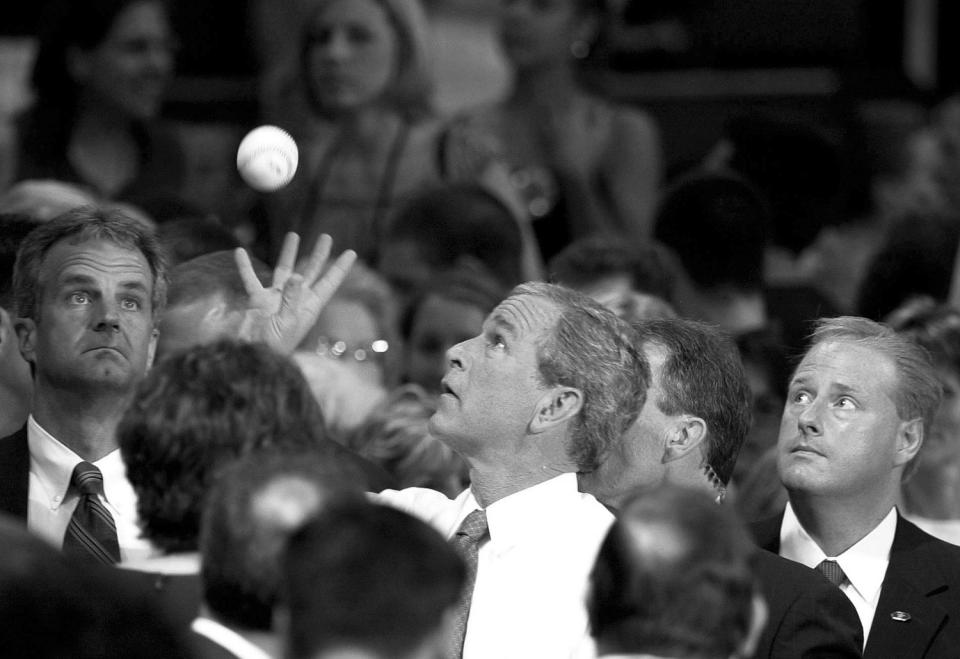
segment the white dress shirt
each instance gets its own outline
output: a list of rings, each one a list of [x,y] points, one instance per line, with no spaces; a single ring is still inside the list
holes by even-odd
[[[271,659],[271,655],[233,630],[212,619],[201,616],[193,620],[191,627],[192,631],[207,638],[230,652],[240,659]]]
[[[479,547],[478,568],[464,644],[463,659],[550,657],[554,658],[592,656],[585,605],[588,578],[601,542],[614,519],[612,514],[591,496],[578,492],[576,474],[561,475],[497,501],[485,509],[491,538]],[[411,488],[400,491],[386,491],[373,498],[424,518],[448,538],[454,534],[465,517],[480,506],[469,489],[453,500],[436,491],[419,488]]]
[[[84,460],[51,435],[29,415],[27,429],[30,463],[27,524],[29,529],[58,548],[62,547],[66,529],[79,499],[79,494],[69,486],[75,465]],[[150,543],[141,537],[136,508],[137,500],[136,495],[126,476],[125,467],[118,448],[92,464],[99,468],[103,476],[104,494],[100,499],[110,512],[115,522],[122,561],[143,559],[156,553]]]
[[[838,556],[828,557],[803,528],[788,501],[786,507],[780,532],[780,555],[813,568],[825,559],[834,560],[839,564],[848,580],[841,588],[857,610],[863,629],[864,648],[868,638],[888,564],[897,523],[896,509],[892,508],[888,514],[874,529],[855,544]]]

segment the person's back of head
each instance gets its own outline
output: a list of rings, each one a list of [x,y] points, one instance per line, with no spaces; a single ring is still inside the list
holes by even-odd
[[[209,611],[222,625],[241,630],[268,631],[272,628],[272,613],[280,588],[281,558],[289,535],[333,501],[350,496],[360,497],[359,487],[349,467],[332,455],[321,456],[314,452],[274,450],[252,453],[238,459],[219,470],[214,484],[205,497],[200,538],[203,597]]]
[[[259,450],[321,450],[326,440],[323,415],[297,365],[263,345],[221,341],[180,352],[158,363],[139,386],[116,431],[127,475],[138,496],[138,512],[145,536],[165,552],[196,550],[202,498],[211,484],[215,470],[231,459]]]
[[[43,659],[60,659],[64,657],[91,659],[104,657],[189,658],[182,638],[154,607],[150,594],[137,591],[115,571],[92,565],[75,563],[68,557],[27,531],[22,523],[0,514],[0,544],[3,548],[3,559],[0,563],[0,643],[3,656]]]
[[[762,288],[764,251],[769,230],[769,213],[766,202],[759,191],[744,179],[732,173],[698,171],[684,177],[666,191],[658,209],[655,226],[655,237],[674,251],[691,280],[702,290],[731,289],[741,291],[756,291]]]
[[[380,256],[379,266],[394,286],[403,292],[414,292],[429,280],[429,275],[414,277],[409,266],[413,265],[422,270],[423,266],[410,261],[420,261],[431,272],[450,269],[465,255],[479,260],[506,288],[521,282],[522,241],[519,225],[509,209],[495,197],[478,185],[453,184],[426,191],[413,198],[397,212],[388,229]]]
[[[676,658],[717,659],[750,655],[750,649],[766,620],[750,564],[753,547],[733,510],[716,504],[703,492],[672,486],[665,486],[636,496],[628,501],[603,542],[590,578],[590,591],[587,604],[591,630],[600,654],[646,654]]]
[[[284,560],[284,594],[282,605],[287,624],[287,656],[293,659],[312,659],[333,655],[339,651],[355,651],[357,656],[401,658],[419,656],[439,656],[445,645],[452,609],[458,601],[466,580],[466,566],[452,546],[428,524],[398,510],[361,501],[331,507],[291,536]]]

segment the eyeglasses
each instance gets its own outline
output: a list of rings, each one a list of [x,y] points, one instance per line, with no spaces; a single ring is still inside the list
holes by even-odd
[[[370,360],[381,359],[389,349],[389,343],[381,338],[359,346],[353,346],[342,340],[334,339],[322,335],[317,341],[316,354],[337,359],[352,359],[358,362],[362,362]]]

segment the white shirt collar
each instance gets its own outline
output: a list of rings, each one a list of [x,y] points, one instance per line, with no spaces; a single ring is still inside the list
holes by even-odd
[[[877,526],[860,540],[838,556],[828,557],[803,528],[788,501],[785,509],[781,531],[780,556],[791,559],[813,568],[826,558],[837,561],[851,585],[866,602],[876,602],[886,572],[897,523],[897,513],[894,507]]]
[[[271,659],[270,655],[262,649],[231,629],[214,620],[202,616],[193,620],[190,627],[194,632],[207,638],[226,649],[241,659]]]
[[[67,496],[73,470],[83,459],[43,428],[31,414],[28,418],[28,448],[39,482],[51,499],[59,495],[59,502]],[[103,477],[105,499],[111,502],[111,493],[115,488],[127,485],[125,466],[118,448],[92,463],[100,470]]]

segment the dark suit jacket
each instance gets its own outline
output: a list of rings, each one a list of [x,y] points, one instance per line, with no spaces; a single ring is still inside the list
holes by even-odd
[[[847,597],[816,571],[760,549],[754,559],[754,567],[769,609],[769,618],[754,655],[756,659],[780,659],[859,658],[861,653],[863,635],[860,622],[855,609]]]
[[[28,447],[26,425],[14,434],[0,439],[0,513],[5,513],[24,522],[27,520],[30,460]]]
[[[864,658],[917,658],[932,659],[960,657],[960,548],[940,540],[924,532],[908,521],[898,516],[896,533],[892,544],[889,564],[883,583],[877,608],[864,654]],[[783,514],[751,526],[758,545],[770,551],[779,552],[779,537]],[[907,621],[893,619],[894,612],[909,614]]]

